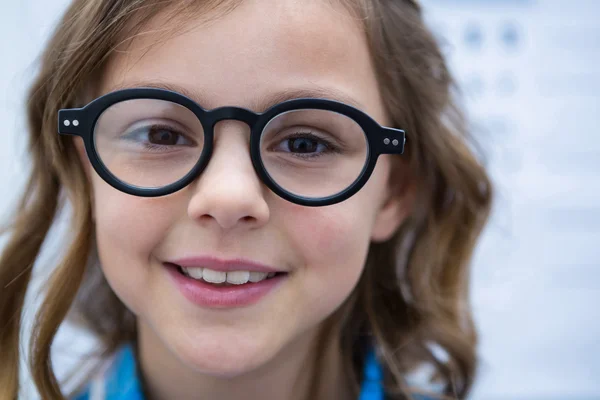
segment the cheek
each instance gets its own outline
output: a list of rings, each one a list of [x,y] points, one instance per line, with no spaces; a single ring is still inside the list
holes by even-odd
[[[387,185],[388,166],[385,161],[378,165],[369,181],[356,195],[345,201],[332,206],[311,208],[289,205],[281,210],[282,220],[286,226],[287,238],[295,253],[301,255],[301,271],[307,284],[303,286],[302,296],[309,303],[307,307],[315,313],[335,310],[353,290],[361,275],[365,264],[373,228]]]
[[[356,285],[363,270],[368,249],[372,214],[357,201],[350,200],[334,206],[319,208],[289,207],[284,220],[287,227],[288,243],[292,248],[294,253],[300,255],[300,259],[298,273],[302,275],[304,283],[301,287],[300,297],[310,315],[307,319],[322,317],[336,310],[350,294]]]
[[[370,238],[387,183],[389,166],[385,159],[380,161],[366,185],[356,194],[347,200],[332,206],[311,208],[293,205],[289,205],[281,212],[289,233],[293,237],[291,241],[295,244],[303,255],[316,262],[318,259],[333,258],[343,261],[350,258],[354,264],[360,261],[354,259],[357,255],[365,253],[370,243]]]
[[[132,196],[120,192],[102,182],[94,181],[95,232],[100,264],[108,282],[115,292],[128,307],[133,310],[137,310],[136,288],[144,286],[149,278],[148,269],[150,265],[150,255],[152,251],[163,238],[176,218],[173,207],[166,207],[168,203],[162,200]]]
[[[99,247],[106,253],[120,252],[124,256],[131,255],[152,247],[161,239],[170,222],[167,212],[162,211],[152,204],[152,200],[138,198],[121,193],[112,193],[108,194],[98,193],[95,197],[96,205],[96,233]]]
[[[349,204],[320,208],[314,208],[292,207],[292,211],[286,212],[286,224],[291,228],[287,231],[293,236],[292,242],[299,248],[301,254],[312,260],[324,257],[328,258],[332,256],[342,257],[344,253],[354,246],[367,240],[368,236],[365,232],[368,228],[367,218],[361,218],[354,212],[348,209]]]

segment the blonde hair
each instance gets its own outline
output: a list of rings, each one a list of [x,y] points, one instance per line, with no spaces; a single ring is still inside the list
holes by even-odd
[[[374,346],[383,366],[386,395],[391,399],[409,398],[406,374],[422,363],[433,363],[444,394],[456,398],[466,398],[474,379],[477,365],[476,346],[477,338],[469,303],[469,264],[477,238],[489,215],[492,196],[491,183],[476,153],[454,100],[453,82],[437,43],[425,25],[419,7],[410,0],[347,0],[343,1],[364,25],[385,106],[393,125],[411,132],[403,158],[394,160],[391,184],[397,196],[404,196],[410,184],[416,189],[412,212],[392,238],[384,243],[372,243],[363,275],[356,289],[333,317],[339,323],[343,355],[357,391],[368,346]],[[51,365],[50,350],[57,330],[72,308],[101,341],[103,355],[113,354],[120,345],[136,339],[135,318],[111,291],[98,268],[86,268],[94,258],[94,226],[92,221],[89,184],[71,139],[56,133],[57,112],[60,108],[81,107],[95,75],[101,74],[104,63],[121,43],[139,33],[148,19],[169,9],[168,18],[197,15],[199,6],[214,9],[233,2],[187,0],[183,1],[147,0],[75,0],[67,11],[43,53],[40,73],[30,91],[28,104],[29,144],[33,165],[25,192],[8,230],[8,241],[0,259],[0,399],[16,399],[19,388],[19,338],[25,294],[31,279],[31,270],[59,210],[68,203],[72,207],[71,241],[52,276],[32,330],[29,365],[41,398],[64,399]],[[434,347],[443,349],[446,357],[436,357]]]

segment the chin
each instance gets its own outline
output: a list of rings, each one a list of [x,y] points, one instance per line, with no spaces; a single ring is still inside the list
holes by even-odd
[[[225,338],[221,340],[212,338],[214,339],[200,341],[191,346],[183,344],[176,349],[177,357],[189,368],[203,374],[223,378],[231,378],[245,374],[260,367],[275,355],[271,346],[254,343],[227,340]]]
[[[193,370],[202,374],[220,378],[229,379],[244,375],[259,368],[266,361],[251,354],[240,354],[233,355],[231,354],[214,356],[214,355],[203,357],[202,353],[183,355],[185,363]]]

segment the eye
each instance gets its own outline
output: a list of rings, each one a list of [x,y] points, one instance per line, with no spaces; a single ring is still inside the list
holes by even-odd
[[[290,138],[285,140],[284,142],[287,148],[290,152],[303,153],[313,153],[319,150],[323,151],[326,146],[314,139],[306,137],[298,137],[296,138]]]
[[[157,124],[140,127],[125,135],[123,138],[129,140],[149,146],[163,146],[167,147],[172,146],[195,146],[196,143],[178,130],[170,126],[164,125],[155,125]]]
[[[289,135],[276,145],[275,149],[279,151],[290,153],[300,156],[318,156],[332,151],[336,148],[330,142],[309,132],[297,132],[297,133]]]
[[[167,128],[162,127],[158,126],[152,126],[148,131],[147,135],[149,143],[160,145],[168,145],[166,146],[180,145],[184,144],[185,140],[184,136]]]

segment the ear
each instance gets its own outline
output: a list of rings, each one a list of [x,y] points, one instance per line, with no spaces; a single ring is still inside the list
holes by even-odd
[[[388,185],[387,193],[381,206],[377,212],[374,223],[370,239],[374,242],[384,242],[390,239],[395,233],[409,214],[412,209],[415,192],[414,186],[410,180],[399,190],[394,190]]]

